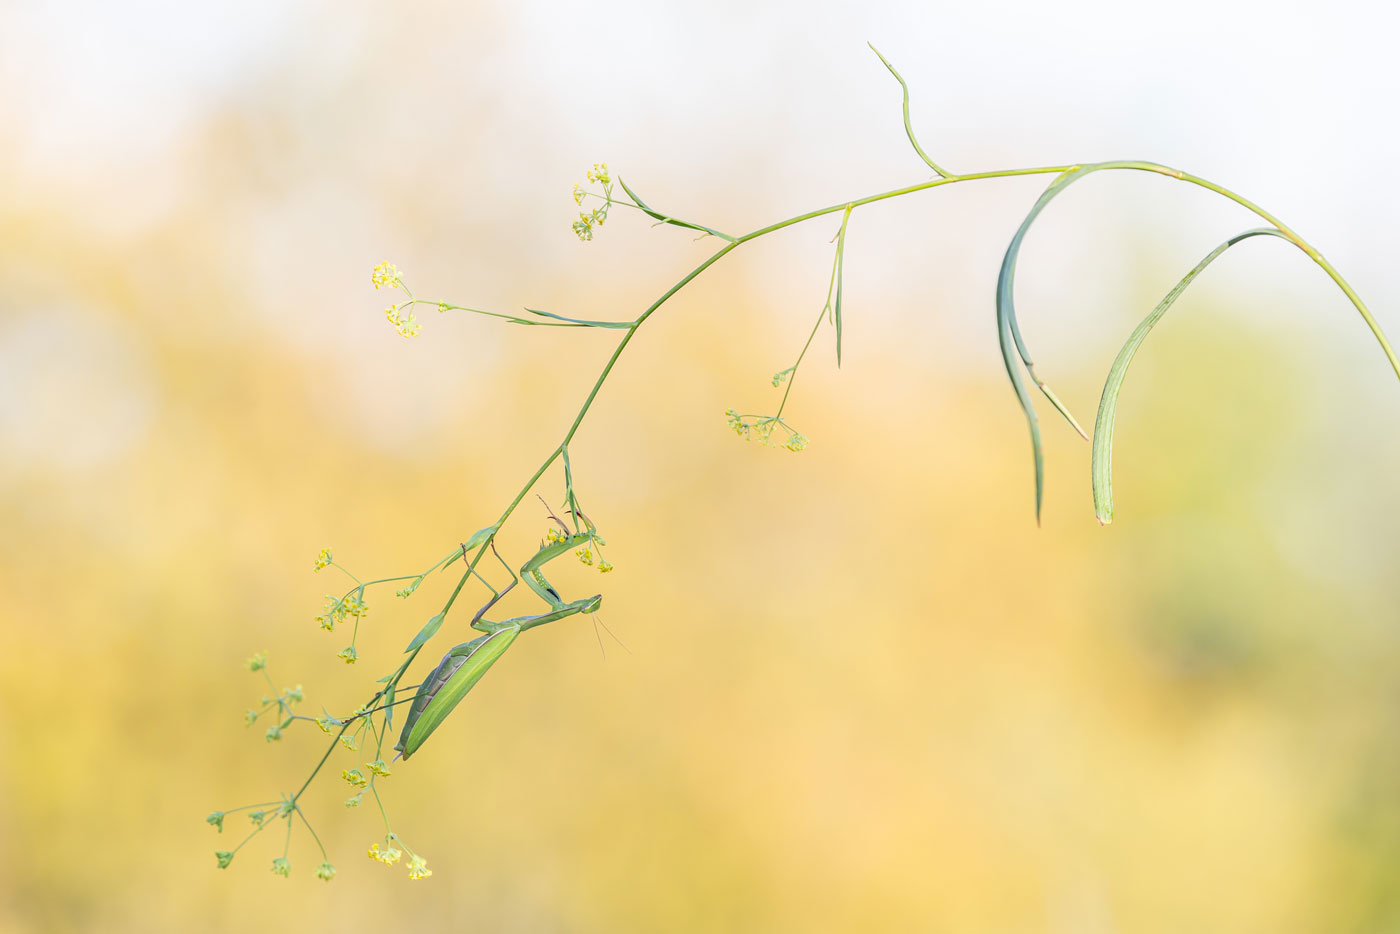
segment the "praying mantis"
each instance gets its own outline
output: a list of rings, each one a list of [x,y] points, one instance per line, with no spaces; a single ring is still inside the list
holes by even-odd
[[[543,566],[553,559],[586,545],[597,538],[593,530],[564,534],[548,541],[521,567],[519,577],[495,549],[494,539],[490,542],[493,553],[511,576],[511,583],[499,592],[478,575],[494,595],[475,613],[470,626],[486,634],[451,649],[419,687],[395,748],[404,760],[409,759],[523,631],[574,615],[594,613],[602,603],[601,593],[566,603],[543,573]],[[522,579],[550,608],[544,613],[515,617],[499,622],[486,619],[484,615]]]

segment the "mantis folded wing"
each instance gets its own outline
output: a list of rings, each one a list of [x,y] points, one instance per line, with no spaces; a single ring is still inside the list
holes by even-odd
[[[406,761],[418,749],[523,631],[576,614],[596,612],[601,603],[601,594],[565,603],[541,571],[545,563],[592,540],[591,534],[574,534],[544,546],[520,568],[528,586],[550,606],[550,610],[541,614],[516,617],[500,622],[485,619],[484,614],[510,591],[520,579],[511,571],[513,580],[478,610],[470,625],[487,634],[451,649],[419,687],[395,748]]]

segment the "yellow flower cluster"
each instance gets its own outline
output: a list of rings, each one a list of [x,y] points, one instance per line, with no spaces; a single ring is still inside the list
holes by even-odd
[[[602,226],[606,218],[606,211],[595,210],[589,213],[580,213],[579,219],[572,223],[572,228],[578,238],[582,241],[591,241],[594,235],[593,226]]]
[[[410,880],[420,880],[428,877],[432,875],[432,870],[427,867],[426,860],[419,856],[412,855],[408,867]]]
[[[572,194],[576,205],[582,206],[581,205],[586,194],[585,190],[575,183]]]
[[[316,616],[315,621],[324,629],[328,631],[334,631],[336,622],[342,622],[348,617],[362,618],[368,614],[369,607],[359,596],[358,591],[344,598],[337,598],[332,595],[326,595],[322,614]]]
[[[607,163],[594,163],[592,170],[587,172],[588,182],[593,183],[610,184],[611,180]]]
[[[393,325],[402,337],[409,338],[418,336],[421,330],[421,326],[411,309],[411,304],[406,304],[401,307],[397,305],[390,305],[385,312],[387,320]]]
[[[403,289],[403,283],[401,273],[397,266],[385,260],[373,269],[372,279],[375,289],[386,288]]]
[[[749,421],[732,408],[725,411],[728,427],[745,440],[757,439],[766,446],[779,447],[794,452],[799,452],[805,449],[809,442],[807,437],[789,426],[779,417],[758,417],[756,421]],[[777,440],[776,428],[782,428],[786,434],[781,441]]]
[[[336,871],[333,865],[328,861],[323,861],[318,867],[315,872],[316,877],[325,881],[330,881],[335,876]]]
[[[325,716],[316,718],[315,722],[320,730],[324,733],[328,735],[332,733],[332,727],[341,725],[339,721],[327,715]]]
[[[342,770],[342,778],[353,786],[363,788],[368,784],[368,780],[363,774],[359,768]]]
[[[355,646],[351,645],[337,653],[337,657],[342,658],[346,664],[354,664],[357,660],[357,652]]]
[[[389,776],[391,771],[381,758],[366,764],[367,768],[376,776],[385,777]]]
[[[322,548],[318,554],[315,564],[315,571],[318,571],[328,566],[332,563],[332,551],[328,548]]]
[[[375,843],[370,846],[368,853],[370,858],[387,865],[391,865],[399,861],[402,854],[400,850],[391,846],[387,846],[381,850],[379,844]]]
[[[267,654],[265,651],[257,653],[245,661],[245,667],[251,672],[255,672],[260,671],[266,668],[267,660]]]

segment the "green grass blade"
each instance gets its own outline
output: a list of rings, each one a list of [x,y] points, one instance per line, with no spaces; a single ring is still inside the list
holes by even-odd
[[[736,238],[714,229],[684,221],[663,214],[653,209],[640,199],[620,176],[616,179],[624,191],[643,212],[659,222],[712,235],[732,243],[738,242]]]
[[[1257,236],[1272,236],[1289,239],[1282,231],[1274,228],[1259,228],[1246,231],[1227,240],[1213,250],[1178,282],[1132,332],[1116,357],[1108,375],[1101,398],[1094,429],[1091,473],[1096,517],[1101,525],[1108,525],[1113,520],[1112,451],[1116,413],[1120,392],[1130,364],[1146,336],[1199,274],[1231,247],[1244,240]]]
[[[894,67],[872,43],[866,43],[901,85],[903,96],[903,118],[906,134],[912,146],[923,161],[939,175],[945,178],[950,178],[954,176],[934,162],[923,149],[916,138],[911,124],[909,104],[910,98],[908,84]]]
[[[443,614],[439,613],[431,618],[419,631],[404,650],[405,654],[413,652],[434,636],[441,627],[443,620]]]
[[[486,672],[504,653],[520,633],[520,628],[510,627],[453,648],[423,683],[412,705],[396,747],[406,761],[439,726]]]
[[[1036,373],[1030,356],[1020,332],[1014,306],[1014,280],[1016,264],[1025,235],[1035,220],[1054,197],[1075,181],[1098,170],[1123,167],[1124,163],[1113,162],[1075,167],[1063,173],[1045,190],[1022,222],[1011,240],[999,271],[996,298],[999,343],[1005,367],[1030,428],[1035,466],[1035,483],[1036,519],[1039,524],[1043,499],[1043,449],[1037,415],[1013,352],[1013,348],[1038,388],[1077,432],[1087,440],[1089,436],[1065,406]]]
[[[836,354],[838,366],[840,368],[842,355],[844,250],[848,223],[852,208],[848,206],[844,214],[842,224],[839,232],[836,256],[836,272],[835,295],[833,312],[836,335]]]
[[[524,309],[531,314],[552,319],[567,324],[551,326],[561,326],[587,327],[613,329],[630,329],[635,323],[631,321],[600,321],[584,319],[576,319],[540,310],[528,308]],[[549,325],[549,322],[538,322],[521,319],[515,319],[516,323],[532,326]]]
[[[441,568],[445,570],[468,552],[485,544],[494,534],[499,527],[494,525],[477,530],[466,542],[462,543],[461,549],[449,560]]]

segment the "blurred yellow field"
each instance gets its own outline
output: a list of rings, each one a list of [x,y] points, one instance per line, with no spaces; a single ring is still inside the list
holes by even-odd
[[[316,625],[337,569],[312,570],[322,547],[362,577],[416,573],[492,521],[566,430],[618,339],[616,330],[536,328],[419,307],[412,341],[396,335],[370,271],[391,259],[419,295],[476,308],[628,321],[716,248],[716,240],[620,213],[580,243],[570,187],[603,158],[658,209],[737,231],[933,177],[903,139],[898,88],[863,44],[872,38],[908,78],[921,141],[957,171],[1131,156],[1200,169],[1278,211],[1348,275],[1390,333],[1400,333],[1389,172],[1398,131],[1355,119],[1392,102],[1398,77],[1351,46],[1393,34],[1396,14],[1352,4],[1360,36],[1251,9],[1219,12],[1222,34],[1139,34],[1158,17],[1073,27],[1027,5],[1013,16],[899,4],[687,11],[642,5],[594,11],[542,4],[404,8],[271,3],[171,12],[35,5],[0,42],[4,186],[0,222],[0,931],[482,930],[515,931],[1382,932],[1400,928],[1400,618],[1400,385],[1348,300],[1287,242],[1249,242],[1215,264],[1144,344],[1117,411],[1114,524],[1100,528],[1089,492],[1090,449],[1041,400],[1047,504],[1038,528],[1026,426],[1001,366],[992,293],[1007,241],[1049,178],[1002,179],[913,195],[852,213],[845,243],[842,365],[823,327],[783,413],[810,443],[796,453],[736,439],[724,412],[770,411],[827,291],[840,212],[734,251],[656,313],[620,360],[570,448],[574,476],[616,571],[559,561],[549,577],[570,598],[601,592],[608,636],[585,614],[524,634],[421,749],[377,782],[398,831],[433,866],[421,882],[363,855],[384,833],[374,805],[343,807],[353,754],[333,755],[302,802],[337,871],[321,883],[317,845],[298,828],[281,879],[282,829],[257,837],[222,871],[214,859],[250,827],[240,812],[218,833],[204,815],[295,790],[326,746],[312,723],[298,723],[277,743],[242,718],[269,689],[244,661],[262,651],[275,686],[302,686],[305,714],[353,710],[450,592],[456,576],[431,575],[411,597],[373,596],[349,667],[344,635]],[[1159,177],[1088,179],[1040,219],[1021,260],[1016,303],[1038,367],[1077,414],[1091,419],[1116,349],[1180,275],[1251,217]],[[1241,42],[1260,32],[1298,72],[1216,94]],[[516,567],[535,550],[550,518],[531,496],[499,538]],[[414,668],[416,678],[459,641],[487,591],[473,584]],[[1328,80],[1336,110],[1287,105]],[[1112,66],[1131,76],[1113,90],[1085,77]],[[556,509],[564,486],[557,467],[539,485]],[[515,592],[500,616],[539,611]],[[1047,117],[1065,87],[1084,95]]]

